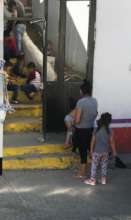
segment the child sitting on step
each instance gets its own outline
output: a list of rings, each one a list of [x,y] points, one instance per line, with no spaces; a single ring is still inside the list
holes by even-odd
[[[103,113],[98,121],[98,125],[97,129],[95,129],[92,139],[91,143],[90,152],[92,158],[91,171],[91,175],[90,179],[85,180],[84,183],[87,184],[92,185],[92,186],[96,185],[96,179],[97,169],[100,164],[101,170],[101,184],[106,184],[107,180],[107,171],[108,163],[110,148],[112,149],[113,155],[114,156],[116,156],[116,152],[113,134],[111,128],[109,128],[112,118],[111,114],[107,113]]]
[[[31,62],[27,65],[27,68],[28,74],[26,84],[21,87],[22,91],[24,91],[29,100],[33,100],[34,97],[37,92],[40,91],[42,83],[41,79],[41,75],[39,71],[36,68],[36,67],[35,63]]]

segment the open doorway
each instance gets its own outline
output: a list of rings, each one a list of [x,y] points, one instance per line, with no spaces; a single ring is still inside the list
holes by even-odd
[[[84,78],[88,78],[87,68],[88,58],[87,53],[88,55],[88,38],[89,16],[89,0],[81,1],[77,1],[73,0],[67,1],[48,0],[48,5],[47,28],[47,40],[52,50],[50,55],[47,55],[47,64],[50,58],[52,61],[55,73],[56,79],[50,81],[46,76],[46,97],[47,103],[46,119],[47,131],[56,131],[61,132],[64,128],[63,119],[68,110],[68,100],[70,96],[79,97],[79,87],[81,83]],[[47,73],[49,73],[49,69],[47,65]]]
[[[16,132],[19,126],[14,126],[14,120],[18,120],[18,116],[22,118],[22,122],[25,126],[27,121],[29,127],[29,122],[31,118],[32,131],[40,131],[43,127],[45,131],[62,131],[64,127],[63,119],[68,110],[68,98],[71,96],[79,96],[79,86],[84,78],[88,77],[87,68],[88,56],[87,58],[88,50],[87,46],[88,42],[89,5],[89,0],[79,1],[39,0],[15,0],[22,3],[25,11],[25,16],[20,15],[20,18],[14,14],[13,16],[5,20],[5,25],[11,27],[10,34],[5,29],[5,58],[11,65],[9,69],[17,65],[19,58],[23,69],[20,73],[18,86],[19,88],[17,92],[18,93],[17,100],[20,103],[14,104],[14,108],[18,110],[19,114],[17,112],[6,118],[12,123],[7,127],[5,123],[5,131],[11,131]],[[37,92],[33,91],[28,95],[24,87],[27,79],[29,63],[36,64],[34,67],[41,73],[42,83],[44,80],[44,93],[42,84]],[[18,43],[16,37],[16,25],[21,23],[25,33],[22,36],[22,53],[18,57]],[[12,42],[12,46],[14,50],[10,57],[7,45],[9,46],[8,41]],[[5,0],[5,8],[9,9],[9,2],[13,0]],[[13,98],[12,91],[8,91],[9,96],[11,103]],[[36,119],[37,123],[33,124]],[[44,103],[43,109],[42,107],[42,103]],[[22,117],[26,116],[26,120]],[[23,129],[23,133],[27,131]],[[44,68],[44,74],[43,71],[43,66]]]

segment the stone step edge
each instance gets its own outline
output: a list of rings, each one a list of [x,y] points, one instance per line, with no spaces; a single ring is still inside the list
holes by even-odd
[[[49,144],[47,145],[33,146],[17,147],[4,147],[4,157],[9,157],[20,156],[37,154],[49,154],[58,153],[69,152],[69,151],[64,149],[64,145],[60,144]]]
[[[29,122],[27,121],[26,123],[24,122],[19,121],[21,122],[14,122],[14,123],[6,121],[6,123],[4,125],[4,132],[9,132],[7,133],[16,132],[28,132],[26,131],[31,132],[29,131],[39,132],[41,130],[42,124],[41,122]]]
[[[78,164],[79,160],[75,158],[72,156],[68,157],[63,157],[57,158],[59,157],[53,157],[37,159],[15,160],[3,160],[3,169],[6,170],[26,170],[43,169],[66,169],[70,168],[74,165]]]

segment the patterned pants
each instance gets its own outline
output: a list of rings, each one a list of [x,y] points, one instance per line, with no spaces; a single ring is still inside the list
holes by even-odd
[[[95,153],[94,151],[93,155],[91,169],[91,178],[94,179],[96,178],[97,169],[100,164],[101,170],[101,177],[106,177],[107,175],[107,169],[108,163],[109,153],[103,153],[99,154],[101,153]]]

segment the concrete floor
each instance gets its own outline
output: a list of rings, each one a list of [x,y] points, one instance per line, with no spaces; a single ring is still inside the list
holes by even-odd
[[[29,132],[25,133],[13,133],[15,134],[4,133],[4,147],[16,147],[33,146],[42,145],[45,143],[41,140],[43,139],[43,135],[41,133],[37,132]],[[63,133],[50,133],[46,135],[46,143],[44,144],[63,144],[64,142],[65,134]]]
[[[74,179],[72,176],[74,172],[73,170],[68,171],[35,171],[5,172],[3,176],[0,179],[0,220],[61,220],[131,220],[131,170],[124,170],[116,169],[114,170],[109,170],[109,182],[105,187],[99,184],[95,187],[88,186],[84,185],[81,181]]]

